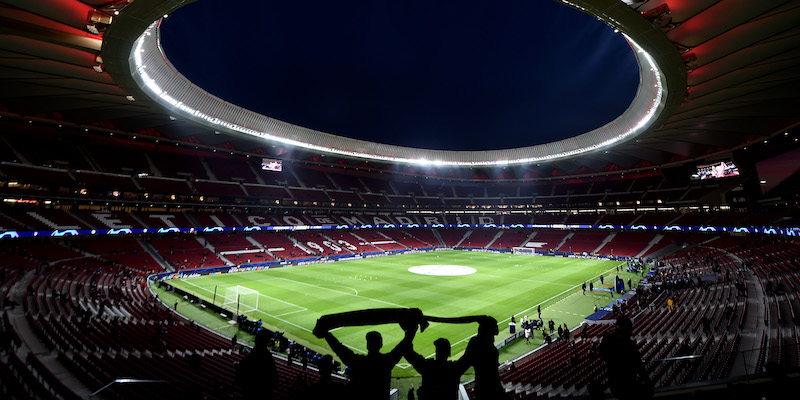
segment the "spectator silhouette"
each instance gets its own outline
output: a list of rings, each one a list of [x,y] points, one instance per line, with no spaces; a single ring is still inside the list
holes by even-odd
[[[305,400],[320,399],[328,398],[332,399],[336,399],[345,397],[343,385],[335,383],[332,378],[332,373],[334,368],[333,357],[326,354],[321,357],[317,363],[319,374],[319,379],[315,382],[303,390],[300,395],[292,398]]]
[[[766,385],[764,398],[769,399],[786,399],[794,397],[791,393],[796,392],[795,388],[782,366],[773,361],[771,361],[766,363],[765,367],[769,380]]]
[[[639,350],[631,338],[632,330],[632,322],[627,316],[622,315],[617,318],[615,328],[604,334],[598,349],[599,354],[608,367],[608,385],[614,395],[621,400],[634,399],[647,399],[653,396],[653,383],[648,375]]]
[[[12,348],[14,342],[13,335],[9,327],[3,330],[0,334],[0,352],[4,353],[9,354],[13,351],[13,346]],[[0,324],[0,329],[2,329],[2,324]]]
[[[333,373],[333,358],[330,354],[326,354],[317,362],[317,366],[319,369],[319,380],[315,382],[309,387],[310,399],[320,399],[325,398],[336,399],[341,398],[344,394],[342,389],[342,385],[333,382],[331,378],[331,373]]]
[[[469,341],[465,354],[462,358],[469,362],[474,367],[475,375],[475,399],[480,400],[492,400],[505,399],[505,393],[500,379],[498,367],[499,365],[498,359],[499,353],[494,343],[494,336],[499,333],[496,319],[487,316],[480,319],[477,335]]]
[[[389,399],[391,372],[395,365],[399,361],[410,346],[417,329],[417,324],[412,322],[404,321],[401,326],[405,332],[404,338],[393,350],[384,354],[379,352],[384,343],[381,334],[375,331],[366,333],[367,355],[356,355],[352,350],[341,343],[330,332],[326,332],[324,336],[331,348],[350,369],[350,386],[353,399],[362,400],[368,400]]]
[[[236,375],[236,382],[241,389],[242,399],[253,399],[270,400],[275,398],[274,393],[278,383],[278,376],[275,362],[271,353],[268,348],[268,344],[270,339],[269,334],[266,330],[261,330],[256,335],[253,350],[241,360],[237,368]]]
[[[465,356],[456,361],[448,361],[451,351],[451,344],[446,338],[440,338],[433,342],[436,350],[435,359],[426,359],[411,348],[404,356],[422,376],[422,384],[417,393],[420,400],[454,400],[458,398],[458,389],[461,375],[471,366]]]

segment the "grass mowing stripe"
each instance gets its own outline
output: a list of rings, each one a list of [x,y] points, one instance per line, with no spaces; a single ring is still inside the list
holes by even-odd
[[[513,277],[508,277],[486,274],[482,274],[478,273],[477,275],[504,279],[513,279],[519,281],[524,281],[529,282],[540,283],[550,285],[571,286],[573,285],[568,284],[564,284],[545,281],[526,279],[521,279]]]
[[[355,296],[364,299],[381,303],[395,307],[404,308],[408,308],[408,307],[401,305],[377,299],[375,299],[363,296],[359,296],[357,290],[353,289],[356,293],[355,294],[347,293],[328,288],[299,281],[281,277],[280,279],[295,282],[300,284],[314,287],[327,290],[333,291],[344,295],[351,296]]]
[[[522,315],[542,304],[544,314],[558,299],[569,295],[573,289],[580,298],[580,285],[615,269],[617,262],[457,251],[437,251],[357,260],[198,277],[171,282],[177,287],[203,293],[203,297],[209,300],[216,287],[224,293],[224,287],[241,285],[298,307],[294,308],[279,307],[277,302],[264,302],[258,315],[270,329],[283,331],[294,340],[316,349],[327,349],[327,343],[309,333],[319,317],[326,314],[378,307],[418,307],[427,315],[443,316],[489,315],[500,321],[498,341],[508,336],[503,331],[511,315]],[[452,344],[453,358],[463,352],[469,339],[476,334],[478,324],[432,324],[425,332],[418,332],[414,342],[415,350],[421,354],[434,354],[433,341],[440,337],[448,338]],[[363,353],[364,334],[369,330],[376,330],[383,334],[386,352],[404,336],[402,330],[393,323],[372,327],[350,327],[337,330],[336,337],[350,348]],[[419,265],[461,265],[476,268],[478,273],[462,276],[429,276],[410,273],[408,268]],[[574,327],[582,318],[559,312],[552,317],[558,322],[567,322]],[[575,311],[591,308],[590,303]],[[308,309],[300,313],[299,308]]]

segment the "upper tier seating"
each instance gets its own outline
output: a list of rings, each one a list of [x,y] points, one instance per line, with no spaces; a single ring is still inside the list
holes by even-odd
[[[258,181],[251,168],[255,166],[260,169],[260,165],[257,165],[253,159],[244,159],[236,157],[204,157],[203,160],[213,173],[216,180],[230,182],[236,180],[240,180],[246,182],[257,183]]]

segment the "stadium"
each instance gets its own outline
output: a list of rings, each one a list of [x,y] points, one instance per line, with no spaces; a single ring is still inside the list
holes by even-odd
[[[621,109],[589,128],[559,137],[506,131],[484,137],[519,141],[468,149],[402,141],[387,121],[376,136],[364,137],[254,109],[216,95],[171,61],[167,36],[189,8],[211,1],[159,0],[0,0],[0,189],[0,296],[2,300],[0,394],[10,399],[247,398],[249,387],[268,383],[238,379],[259,331],[269,335],[276,378],[274,399],[337,398],[336,391],[319,394],[323,355],[334,355],[333,387],[348,388],[350,374],[325,331],[357,354],[365,353],[366,332],[379,331],[388,351],[403,340],[407,322],[418,323],[412,350],[429,359],[439,350],[433,343],[443,337],[452,345],[452,359],[472,360],[469,348],[490,320],[500,382],[506,399],[573,398],[626,398],[613,390],[615,372],[640,365],[659,398],[709,397],[776,398],[788,396],[800,373],[800,261],[798,205],[800,1],[560,0],[547,3],[623,43],[636,81]],[[631,340],[641,361],[619,366],[601,356],[604,341],[624,328],[624,320],[632,321]],[[403,359],[392,368],[391,399],[403,399],[424,380],[411,360]],[[225,4],[213,14],[215,35],[244,24],[257,13]],[[459,399],[503,398],[482,396],[477,362],[460,377]],[[244,57],[229,56],[227,74],[236,75]],[[358,321],[321,326],[338,314]],[[451,142],[474,140],[465,132]],[[289,104],[302,115],[311,108]],[[536,55],[557,65],[559,58]]]

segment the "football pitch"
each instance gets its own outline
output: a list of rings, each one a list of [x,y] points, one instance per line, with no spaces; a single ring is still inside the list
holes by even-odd
[[[419,308],[427,315],[442,317],[457,317],[475,315],[488,315],[498,319],[499,329],[498,342],[509,336],[507,326],[513,314],[519,323],[525,314],[535,319],[537,306],[541,305],[544,321],[550,318],[573,327],[592,311],[592,301],[602,307],[613,300],[608,292],[582,297],[580,285],[584,282],[592,282],[600,288],[599,275],[604,274],[607,288],[612,281],[620,261],[603,261],[584,259],[504,254],[448,250],[423,253],[410,253],[383,257],[225,274],[202,276],[170,281],[172,285],[211,302],[216,291],[215,304],[220,305],[228,295],[229,309],[236,310],[234,287],[241,286],[240,312],[253,307],[255,295],[250,290],[258,291],[258,309],[243,312],[252,320],[261,319],[266,327],[286,333],[287,337],[318,351],[330,352],[325,341],[317,338],[311,333],[319,317],[327,314],[374,308]],[[423,332],[418,332],[414,342],[414,349],[425,357],[434,353],[433,341],[442,336],[451,341],[454,358],[464,350],[467,342],[477,331],[477,324],[449,324],[433,323]],[[365,333],[373,329],[382,333],[384,340],[384,352],[393,347],[404,335],[396,323],[376,326],[340,328],[332,332],[340,341],[358,352],[365,353]],[[569,310],[570,298],[582,301],[577,310]],[[409,368],[401,363],[400,368]]]

